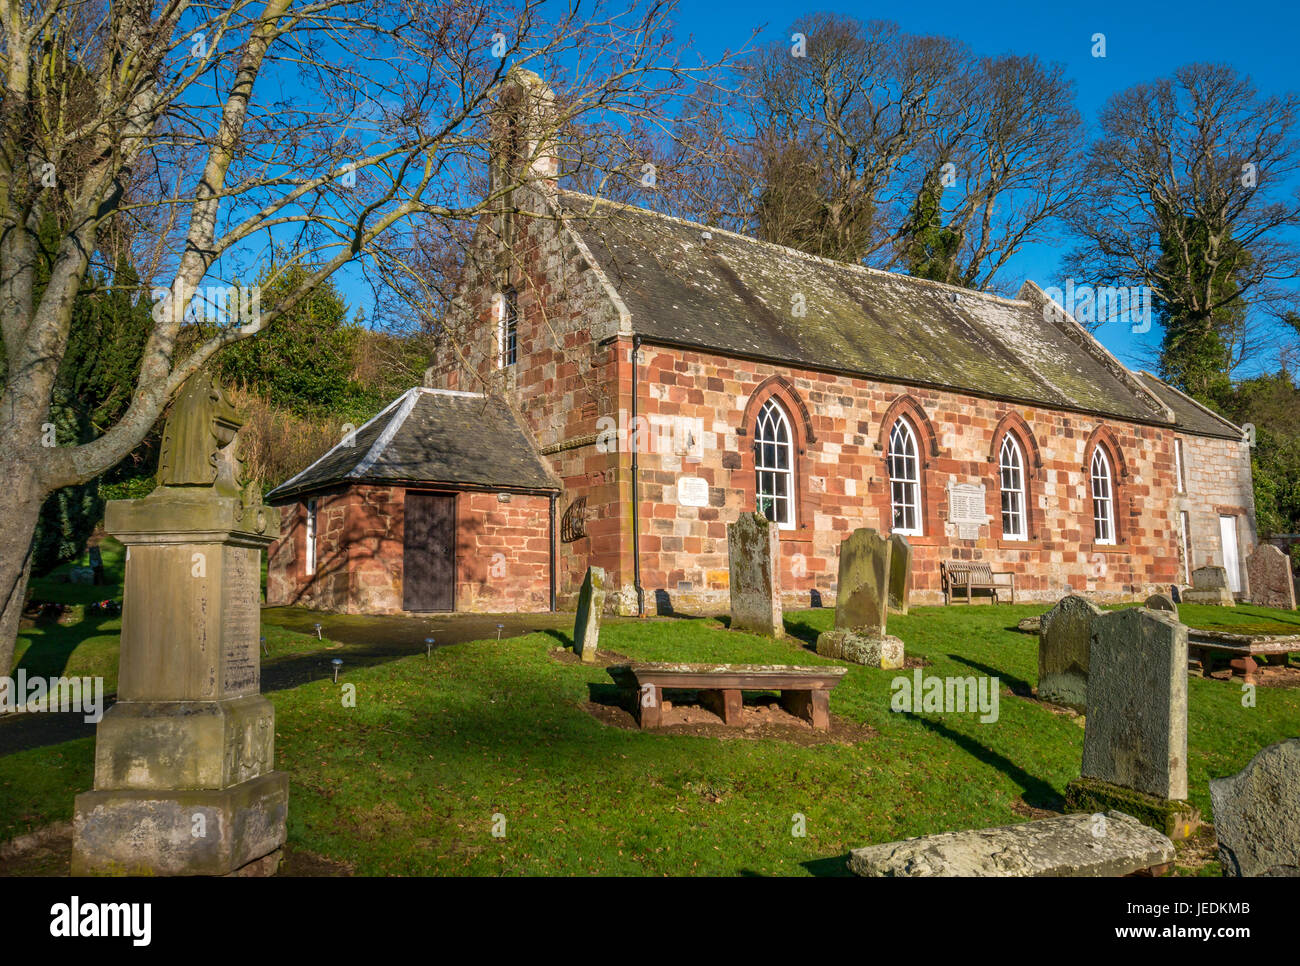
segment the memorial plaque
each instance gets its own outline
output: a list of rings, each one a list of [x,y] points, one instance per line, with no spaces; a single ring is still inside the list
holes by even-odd
[[[677,479],[677,501],[680,506],[701,507],[708,507],[708,481],[700,477],[683,476]]]
[[[260,551],[244,548],[227,546],[222,549],[225,577],[221,619],[223,697],[231,697],[260,693],[260,658],[258,644],[260,633],[260,613],[258,583],[260,564]]]
[[[949,504],[948,522],[959,525],[985,525],[988,521],[985,506],[985,489],[984,485],[964,484],[950,484],[948,488]]]

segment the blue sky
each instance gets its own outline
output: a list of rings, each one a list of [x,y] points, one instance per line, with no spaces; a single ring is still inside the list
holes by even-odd
[[[1109,95],[1135,84],[1166,75],[1179,65],[1199,61],[1225,62],[1248,74],[1264,94],[1300,89],[1300,70],[1294,46],[1300,23],[1296,0],[1250,0],[1246,2],[1119,0],[1055,3],[1038,0],[984,0],[978,3],[937,0],[897,4],[815,2],[806,5],[782,0],[682,0],[677,19],[679,40],[690,36],[694,48],[707,60],[744,45],[754,29],[766,26],[758,42],[789,37],[789,25],[807,12],[831,10],[865,20],[878,18],[896,21],[907,32],[955,36],[979,54],[1028,53],[1063,64],[1076,86],[1077,104],[1089,127]],[[1007,279],[1030,278],[1042,286],[1065,286],[1057,268],[1061,246],[1041,245],[1022,250],[1004,272]],[[1104,325],[1097,335],[1128,365],[1139,366],[1159,340],[1159,327],[1144,335],[1133,335],[1127,322],[1117,321]],[[368,310],[369,291],[356,283],[356,268],[342,271],[336,280],[350,300]],[[1106,58],[1092,57],[1093,35],[1106,34]]]

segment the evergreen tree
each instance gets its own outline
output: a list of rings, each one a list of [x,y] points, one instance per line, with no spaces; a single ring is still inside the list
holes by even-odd
[[[944,188],[941,180],[942,164],[937,164],[926,175],[910,210],[908,218],[900,233],[899,248],[903,256],[904,266],[910,275],[936,281],[967,285],[969,280],[957,278],[956,259],[963,242],[962,234],[943,227],[942,197]]]

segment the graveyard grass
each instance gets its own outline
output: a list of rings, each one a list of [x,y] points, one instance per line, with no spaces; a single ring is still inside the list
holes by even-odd
[[[1059,810],[1065,783],[1079,774],[1083,731],[1077,719],[1056,713],[1028,697],[1036,678],[1037,638],[1014,630],[1017,620],[1047,610],[1036,605],[915,608],[909,617],[891,616],[888,629],[906,642],[908,654],[928,660],[927,676],[997,675],[1002,685],[999,721],[981,725],[976,714],[890,713],[890,681],[901,673],[853,666],[831,697],[831,713],[872,726],[879,734],[857,745],[816,745],[641,733],[603,725],[581,708],[591,691],[610,683],[603,668],[557,661],[551,651],[569,643],[567,631],[472,643],[346,669],[340,681],[356,685],[356,707],[343,707],[341,688],[319,669],[315,680],[269,694],[277,710],[277,766],[291,774],[289,845],[346,864],[358,874],[841,874],[850,848],[939,831],[1015,823],[1028,818],[1025,806]],[[1239,771],[1259,749],[1295,733],[1300,717],[1300,690],[1257,688],[1257,707],[1243,708],[1240,682],[1190,679],[1189,797],[1209,817],[1207,780]],[[834,619],[831,608],[787,613],[785,642],[730,631],[718,619],[668,619],[606,625],[600,647],[640,660],[829,664],[809,648]],[[71,816],[73,795],[92,786],[93,739],[85,738],[0,757],[0,841]],[[1300,624],[1296,614],[1245,607],[1188,609],[1184,617],[1250,624]],[[80,666],[84,646],[109,666],[115,619],[102,623],[67,656],[66,667]],[[310,654],[332,644],[266,625],[273,650]],[[792,835],[796,815],[804,816],[806,836]],[[504,816],[504,837],[493,837],[494,816]]]

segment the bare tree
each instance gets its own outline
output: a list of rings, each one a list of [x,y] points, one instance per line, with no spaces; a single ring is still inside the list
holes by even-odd
[[[1137,85],[1112,97],[1100,116],[1100,137],[1089,147],[1084,200],[1073,223],[1083,241],[1068,261],[1070,272],[1105,281],[1149,286],[1165,315],[1167,364],[1171,338],[1182,343],[1176,351],[1199,352],[1192,344],[1209,345],[1220,360],[1210,366],[1225,373],[1249,360],[1268,339],[1261,329],[1293,303],[1300,271],[1294,230],[1300,225],[1300,195],[1286,196],[1286,185],[1300,163],[1300,146],[1293,134],[1300,102],[1295,95],[1265,96],[1231,66],[1192,63],[1153,83]]]
[[[263,330],[343,264],[374,255],[415,219],[428,226],[459,224],[510,205],[513,185],[498,181],[481,193],[469,174],[486,164],[494,98],[511,64],[564,77],[556,124],[573,125],[591,110],[648,119],[669,108],[687,76],[669,35],[673,2],[489,3],[479,0],[235,0],[222,4],[170,0],[13,0],[0,6],[0,60],[6,77],[0,119],[0,283],[5,375],[0,401],[0,473],[7,490],[0,536],[0,673],[8,672],[26,588],[31,535],[46,494],[105,472],[141,442],[185,379],[225,346]],[[154,322],[129,408],[117,423],[82,446],[56,446],[46,431],[52,389],[67,343],[74,302],[92,264],[119,246],[128,246],[151,283]],[[270,307],[238,294],[217,310],[218,334],[188,349],[180,337],[196,293],[211,306],[212,290],[251,278],[273,248],[288,248],[290,265],[314,265],[301,284]],[[51,218],[59,226],[53,250],[43,250],[38,231]]]

